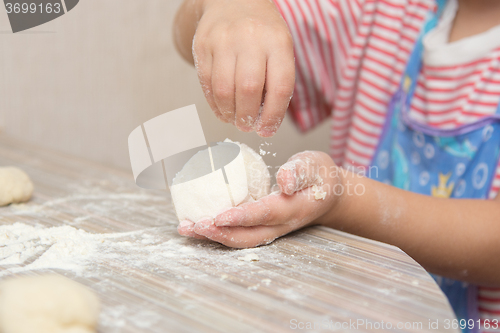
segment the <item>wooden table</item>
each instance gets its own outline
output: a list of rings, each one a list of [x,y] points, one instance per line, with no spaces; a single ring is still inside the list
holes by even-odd
[[[130,173],[101,166],[81,159],[52,152],[16,142],[3,137],[0,141],[0,166],[13,165],[24,169],[34,181],[35,193],[30,203],[0,208],[0,229],[17,222],[27,225],[42,225],[48,232],[64,225],[85,231],[78,240],[64,239],[46,241],[39,253],[16,264],[2,264],[7,258],[0,258],[0,277],[38,274],[49,271],[64,275],[88,286],[97,292],[102,302],[99,332],[226,332],[353,331],[382,331],[392,327],[391,331],[443,331],[445,322],[455,318],[446,298],[425,270],[398,248],[324,227],[307,228],[282,238],[269,245],[255,249],[235,250],[218,244],[181,237],[176,232],[177,221],[167,192],[143,190],[135,185]],[[55,262],[41,255],[63,245],[65,249]],[[258,254],[259,261],[248,262],[237,259],[251,253]],[[0,250],[12,250],[12,245],[0,243]],[[439,329],[429,329],[429,323],[439,322]],[[94,247],[87,252],[86,241]],[[75,267],[66,268],[74,260]],[[36,237],[32,242],[43,242]],[[16,255],[24,255],[20,249]]]

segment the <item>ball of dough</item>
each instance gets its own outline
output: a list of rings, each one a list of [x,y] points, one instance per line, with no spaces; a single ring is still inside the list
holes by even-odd
[[[235,205],[257,200],[269,194],[271,181],[269,171],[261,156],[244,144],[226,139],[225,142],[234,143],[240,147],[237,157],[227,164],[224,169],[229,182],[226,184],[219,169],[212,171],[208,149],[203,150],[194,155],[175,176],[172,182],[171,193],[176,212],[180,221],[187,220],[198,222],[207,218],[212,218]],[[231,190],[232,200],[229,196],[228,190]]]
[[[18,203],[27,201],[30,199],[33,192],[33,184],[28,176],[25,172],[18,168],[14,167],[0,167],[0,206],[4,206],[13,203]]]
[[[239,142],[234,142],[239,145],[244,159],[247,177],[248,190],[250,195],[253,200],[257,200],[269,194],[270,192],[270,186],[271,180],[269,171],[267,166],[260,155],[247,145]],[[232,142],[232,141],[226,138],[225,142]]]
[[[0,332],[5,333],[95,333],[99,311],[99,301],[95,294],[85,286],[59,275],[42,275],[44,276],[13,278],[0,283]]]

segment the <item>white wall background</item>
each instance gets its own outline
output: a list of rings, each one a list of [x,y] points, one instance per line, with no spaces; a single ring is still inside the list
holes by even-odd
[[[247,134],[217,120],[205,101],[194,69],[182,60],[176,52],[171,38],[173,17],[181,0],[126,1],[122,0],[82,0],[73,10],[58,19],[27,31],[15,34],[11,33],[6,11],[0,6],[0,132],[14,138],[121,168],[129,168],[127,138],[130,131],[143,122],[162,113],[190,104],[197,104],[207,140],[212,141],[228,138],[246,143],[255,148],[266,141],[273,144],[265,149],[277,152],[277,157],[267,156],[268,165],[281,165],[294,153],[308,149],[328,151],[328,123],[306,135],[301,135],[290,121],[285,121],[275,137],[263,140],[254,133]]]

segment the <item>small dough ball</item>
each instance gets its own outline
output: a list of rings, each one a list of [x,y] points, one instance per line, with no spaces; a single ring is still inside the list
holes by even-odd
[[[0,167],[0,206],[4,206],[13,203],[18,203],[27,201],[30,199],[33,192],[33,184],[28,176],[25,172],[18,168],[14,167]]]
[[[0,283],[0,332],[7,333],[94,333],[97,325],[99,310],[99,301],[96,295],[88,288],[78,283],[59,275],[42,275],[44,276],[13,278]]]

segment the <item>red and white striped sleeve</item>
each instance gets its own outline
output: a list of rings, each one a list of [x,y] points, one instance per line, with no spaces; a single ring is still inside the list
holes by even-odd
[[[289,112],[300,130],[304,132],[311,129],[330,116],[335,102],[340,75],[350,53],[358,28],[364,0],[313,0],[309,1],[297,0],[274,0],[283,17],[287,23],[294,41],[296,76],[295,91],[289,107]]]

